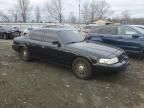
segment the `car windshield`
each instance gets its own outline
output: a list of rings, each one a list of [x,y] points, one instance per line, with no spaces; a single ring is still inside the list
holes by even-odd
[[[134,27],[136,30],[143,34],[144,34],[144,29],[143,29],[139,27]]]
[[[57,32],[61,40],[64,44],[68,44],[75,43],[79,42],[84,41],[84,36],[82,36],[79,32],[70,30],[65,30]]]

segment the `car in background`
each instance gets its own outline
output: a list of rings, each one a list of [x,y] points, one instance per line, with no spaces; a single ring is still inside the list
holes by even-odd
[[[23,30],[22,35],[26,35],[33,30],[37,28],[35,28],[29,27],[31,28],[27,28]]]
[[[33,58],[39,59],[58,64],[69,66],[72,70],[75,76],[82,79],[88,79],[92,76],[94,71],[102,71],[104,70],[108,72],[109,71],[120,71],[125,70],[128,64],[128,58],[125,52],[122,50],[118,48],[108,46],[103,44],[99,44],[89,43],[85,41],[83,36],[79,33],[75,31],[66,29],[36,29],[38,30],[34,30],[30,33],[28,35],[19,37],[14,39],[12,47],[13,47],[13,49],[20,53],[20,57],[25,61],[29,61]]]
[[[144,29],[144,25],[131,25],[133,26],[140,27],[138,28]]]
[[[144,29],[142,29],[142,28],[131,25],[111,25],[107,26],[103,26],[95,28],[91,30],[89,36],[88,41],[96,43],[99,42],[109,44],[123,49],[130,55],[139,55],[141,58],[144,54]]]
[[[80,32],[86,37],[87,37],[91,29],[92,29],[98,26],[99,25],[91,24],[90,25],[82,26],[84,27],[80,28]]]
[[[41,28],[63,28],[72,30],[77,31],[79,30],[74,27],[70,25],[66,24],[51,24],[49,25],[44,26]]]
[[[12,39],[16,37],[20,36],[21,33],[22,32],[17,29],[12,27],[6,26],[0,26],[0,38],[3,39]]]

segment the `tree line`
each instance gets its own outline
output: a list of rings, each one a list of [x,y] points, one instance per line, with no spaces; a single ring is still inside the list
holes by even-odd
[[[23,23],[30,22],[30,18],[31,20],[31,22],[35,22],[39,23],[43,21],[43,14],[47,13],[46,14],[47,19],[61,23],[65,22],[74,23],[78,23],[79,20],[81,21],[79,23],[91,23],[99,19],[105,19],[113,21],[118,21],[118,22],[122,21],[123,23],[127,23],[131,20],[131,16],[129,11],[127,10],[123,10],[119,16],[114,16],[114,12],[115,13],[112,9],[110,5],[107,1],[103,0],[97,0],[87,1],[81,4],[78,5],[81,6],[79,11],[80,15],[81,16],[76,15],[73,11],[69,13],[69,17],[64,15],[64,5],[63,0],[48,0],[45,4],[44,10],[47,12],[43,13],[42,8],[38,6],[32,7],[31,5],[31,1],[29,0],[17,0],[17,3],[15,4],[13,9],[9,9],[7,12],[0,10],[0,17],[1,21],[6,22],[25,22]],[[33,15],[31,14],[33,10]],[[80,19],[78,19],[79,17]]]

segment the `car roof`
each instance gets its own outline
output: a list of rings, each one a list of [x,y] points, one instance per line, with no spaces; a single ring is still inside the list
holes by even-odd
[[[124,26],[135,27],[137,25],[133,26],[135,25],[128,25],[120,24],[118,25],[105,25],[94,27],[93,29],[101,28],[106,27],[115,27]],[[137,26],[139,26],[138,24]],[[144,26],[143,25],[143,27],[144,27]]]
[[[144,27],[144,25],[131,25],[129,26],[140,27]]]
[[[73,31],[71,29],[61,28],[39,28],[34,30],[42,30],[53,31],[57,32],[58,31]]]

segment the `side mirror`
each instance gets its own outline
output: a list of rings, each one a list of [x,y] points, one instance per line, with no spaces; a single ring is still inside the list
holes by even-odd
[[[53,41],[52,44],[54,45],[58,45],[58,47],[61,47],[61,45],[59,41]]]
[[[142,37],[140,35],[136,34],[132,35],[133,38],[137,38]]]

